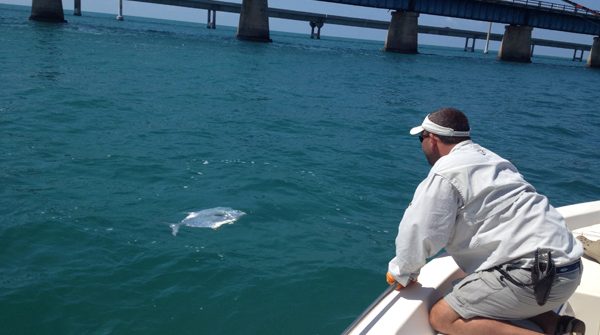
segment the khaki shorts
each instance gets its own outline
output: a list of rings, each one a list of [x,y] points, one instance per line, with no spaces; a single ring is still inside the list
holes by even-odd
[[[532,287],[520,287],[507,280],[496,270],[482,271],[469,275],[456,284],[451,292],[444,297],[447,303],[464,319],[470,319],[474,317],[484,317],[493,319],[508,320],[526,319],[560,307],[574,292],[580,282],[583,268],[581,264],[577,269],[569,272],[557,274],[547,302],[542,307],[537,304]],[[512,269],[507,271],[517,282],[526,283],[531,283],[531,271],[523,269]]]

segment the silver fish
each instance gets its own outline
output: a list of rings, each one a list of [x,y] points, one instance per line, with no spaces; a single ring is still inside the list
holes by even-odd
[[[179,227],[183,225],[192,227],[209,228],[215,229],[225,224],[230,224],[236,221],[242,216],[247,213],[227,207],[214,207],[216,208],[207,209],[195,212],[191,212],[180,222],[176,224],[171,224],[170,226],[173,236],[176,236],[179,230]]]

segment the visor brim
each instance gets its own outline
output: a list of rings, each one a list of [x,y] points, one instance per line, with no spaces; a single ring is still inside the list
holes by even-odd
[[[421,126],[416,126],[418,127],[413,127],[410,131],[410,135],[417,135],[423,132],[424,130],[425,129]]]

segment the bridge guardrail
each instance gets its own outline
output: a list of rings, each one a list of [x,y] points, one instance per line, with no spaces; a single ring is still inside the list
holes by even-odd
[[[564,4],[559,4],[546,1],[536,0],[502,0],[503,2],[507,2],[515,4],[519,4],[530,7],[545,8],[553,10],[558,10],[566,12],[571,12],[579,14],[589,15],[593,15],[598,16],[598,11],[595,11],[588,8],[578,7],[570,5]]]

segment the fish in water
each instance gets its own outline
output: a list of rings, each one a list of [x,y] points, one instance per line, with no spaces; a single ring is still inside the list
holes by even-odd
[[[170,225],[173,236],[176,236],[179,230],[179,227],[183,225],[192,227],[209,228],[215,229],[221,226],[221,225],[233,223],[247,213],[227,207],[216,207],[195,212],[191,212],[179,223]]]

